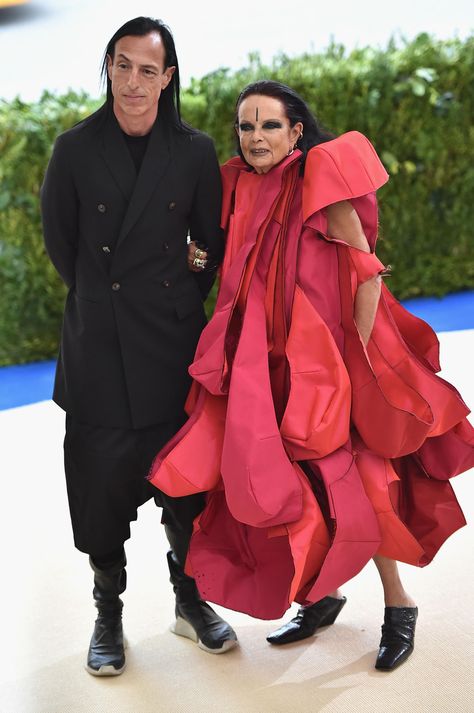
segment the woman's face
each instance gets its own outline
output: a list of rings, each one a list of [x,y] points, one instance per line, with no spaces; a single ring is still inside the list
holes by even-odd
[[[301,134],[303,126],[299,121],[291,128],[283,103],[279,100],[265,95],[250,95],[241,102],[238,112],[238,124],[236,128],[242,152],[246,161],[254,168],[257,173],[266,173],[286,157],[293,148]]]

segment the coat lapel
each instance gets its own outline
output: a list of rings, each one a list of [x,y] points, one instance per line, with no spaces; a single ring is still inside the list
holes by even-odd
[[[145,208],[157,186],[167,169],[170,162],[171,152],[169,139],[161,121],[157,120],[154,125],[151,133],[146,153],[132,193],[127,211],[120,232],[117,245],[126,237]]]

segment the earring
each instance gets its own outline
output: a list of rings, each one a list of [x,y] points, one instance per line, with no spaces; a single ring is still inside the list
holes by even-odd
[[[287,155],[288,156],[292,155],[292,152],[293,154],[295,147],[296,149],[296,144],[294,147],[289,149]]]
[[[298,138],[291,151],[291,153],[296,149],[298,148],[298,142],[302,139],[303,135],[303,131],[302,130]],[[287,154],[290,155],[290,152]]]

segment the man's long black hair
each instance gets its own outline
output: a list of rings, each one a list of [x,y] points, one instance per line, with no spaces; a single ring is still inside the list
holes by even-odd
[[[158,33],[162,40],[165,52],[165,65],[163,70],[171,66],[176,67],[170,82],[159,98],[159,112],[160,118],[170,125],[187,133],[193,130],[181,119],[179,67],[174,40],[171,31],[161,20],[143,16],[139,16],[127,22],[118,29],[108,43],[104,53],[101,69],[101,78],[106,87],[106,104],[112,107],[113,97],[111,87],[111,81],[108,75],[107,67],[109,55],[113,61],[117,41],[126,36],[145,36],[153,32]]]

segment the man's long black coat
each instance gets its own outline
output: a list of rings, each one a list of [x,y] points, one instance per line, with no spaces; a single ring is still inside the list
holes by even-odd
[[[215,150],[211,138],[201,133],[182,133],[156,119],[138,178],[123,136],[111,109],[103,108],[57,139],[42,188],[42,211],[45,243],[48,254],[68,288],[53,400],[80,422],[112,427],[141,428],[173,419],[181,412],[189,385],[187,368],[193,358],[197,340],[206,321],[202,302],[210,286],[209,275],[189,272],[187,261],[187,236],[206,245],[216,257],[222,252],[220,225],[221,183]]]

